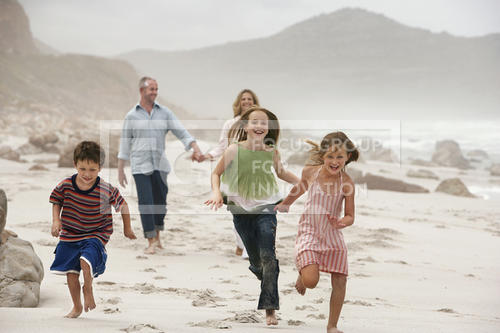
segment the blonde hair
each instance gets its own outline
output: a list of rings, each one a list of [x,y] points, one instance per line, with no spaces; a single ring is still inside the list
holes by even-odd
[[[248,93],[252,96],[253,100],[253,104],[259,106],[259,101],[257,96],[252,90],[248,89],[242,89],[244,90],[240,91],[232,105],[234,117],[238,116],[242,114],[241,104],[241,100],[242,96],[244,93]]]
[[[313,146],[309,151],[310,155],[309,158],[308,165],[319,165],[323,164],[323,157],[326,152],[332,147],[340,148],[345,149],[348,154],[348,159],[345,164],[346,165],[351,162],[356,161],[359,157],[359,151],[345,133],[339,131],[327,134],[322,140],[320,144],[317,143],[311,140],[306,140],[307,143]]]
[[[240,120],[235,123],[231,128],[228,134],[228,141],[235,141],[239,142],[247,139],[247,134],[244,129],[248,122],[250,114],[255,111],[260,111],[266,113],[268,120],[268,133],[264,139],[264,143],[270,145],[277,145],[279,137],[280,131],[279,122],[275,114],[268,110],[259,106],[254,105],[250,108],[241,116]]]

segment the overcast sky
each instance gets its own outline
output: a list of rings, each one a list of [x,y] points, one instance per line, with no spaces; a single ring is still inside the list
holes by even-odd
[[[500,31],[500,0],[287,0],[19,0],[29,17],[33,34],[38,39],[61,51],[109,56],[141,48],[164,50],[190,49],[233,41],[269,36],[293,24],[322,13],[329,13],[344,7],[360,7],[377,13],[381,13],[406,25],[423,28],[436,32],[446,31],[454,35],[467,36],[477,36]]]

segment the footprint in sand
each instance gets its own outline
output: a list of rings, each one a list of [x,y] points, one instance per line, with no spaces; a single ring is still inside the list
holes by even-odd
[[[233,328],[227,323],[223,321],[215,320],[207,320],[207,321],[195,323],[191,322],[188,323],[189,326],[194,327],[212,328],[215,329],[229,329]]]
[[[288,326],[301,326],[305,325],[305,322],[298,320],[288,320],[287,322]]]
[[[324,302],[324,298],[318,298],[320,299],[313,300],[312,303],[317,304],[322,304]]]
[[[133,324],[128,327],[129,328],[119,329],[122,331],[129,333],[133,332],[148,333],[165,333],[165,331],[159,329],[153,325],[149,324]]]
[[[157,276],[153,277],[153,279],[158,280],[168,279],[166,278],[168,277],[162,276]]]
[[[104,285],[106,286],[113,285],[117,284],[115,282],[107,281],[99,281],[95,283],[98,285]]]
[[[121,312],[118,307],[114,308],[106,308],[102,311],[106,314],[110,314],[119,313]]]
[[[139,255],[135,257],[137,258],[135,259],[141,260],[145,260],[149,259],[147,256]]]
[[[408,265],[408,263],[402,260],[387,260],[383,262],[388,263],[393,263],[397,264]]]
[[[376,263],[377,261],[373,258],[370,256],[366,257],[357,259],[357,261],[361,262],[365,262]]]
[[[114,297],[103,301],[103,303],[105,303],[115,305],[121,302],[122,301],[120,297]]]
[[[354,301],[346,300],[345,299],[344,304],[358,305],[363,306],[373,306],[373,304],[363,301],[358,300]]]
[[[457,312],[454,310],[450,308],[442,308],[434,311],[446,313],[456,314]]]
[[[327,317],[323,314],[315,315],[317,314],[310,314],[306,316],[308,317],[306,318],[311,318],[321,320],[325,320],[326,318]]]
[[[153,268],[147,268],[142,271],[145,272],[156,273],[157,271]]]
[[[57,242],[52,240],[42,239],[40,239],[34,242],[37,244],[43,246],[55,247],[57,244]]]
[[[301,311],[308,310],[317,311],[319,310],[309,305],[305,305],[303,306],[296,306],[295,310]]]

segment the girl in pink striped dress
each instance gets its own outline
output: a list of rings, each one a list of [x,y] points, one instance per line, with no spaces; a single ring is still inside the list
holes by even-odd
[[[287,212],[291,204],[307,191],[308,195],[305,205],[305,209],[299,221],[298,234],[296,240],[296,265],[299,272],[296,284],[296,290],[304,296],[306,288],[313,288],[318,284],[320,271],[330,273],[332,288],[329,318],[327,326],[327,333],[339,333],[337,325],[344,300],[346,288],[346,278],[348,273],[347,250],[341,229],[354,223],[354,183],[344,169],[345,165],[358,159],[359,153],[355,146],[343,132],[334,132],[325,136],[319,145],[310,141],[306,141],[313,145],[310,161],[303,169],[301,182],[293,187],[287,197],[275,209],[281,212]],[[344,217],[340,216],[344,202]]]

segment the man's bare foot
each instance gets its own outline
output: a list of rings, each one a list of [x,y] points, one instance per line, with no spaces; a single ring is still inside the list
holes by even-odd
[[[63,317],[68,318],[75,318],[79,317],[79,316],[82,312],[83,308],[81,304],[77,307],[73,307],[71,311]]]
[[[85,312],[87,312],[96,308],[96,306],[93,294],[92,286],[87,287],[84,285],[82,289],[83,289],[84,304],[84,308]]]
[[[269,325],[278,325],[278,321],[275,315],[275,310],[266,310],[266,324]]]
[[[161,250],[165,249],[164,248],[161,243],[160,240],[157,240],[155,243],[155,247]]]
[[[144,251],[145,254],[155,254],[155,252],[156,242],[152,241],[154,242],[150,242],[148,246]]]
[[[298,293],[302,295],[304,295],[306,291],[306,288],[303,283],[301,279],[301,277],[299,273],[295,286],[295,287]]]
[[[327,333],[342,333],[344,332],[339,330],[335,327],[331,328],[327,328]]]
[[[238,256],[242,256],[243,250],[243,249],[237,246],[235,252],[236,255]]]

